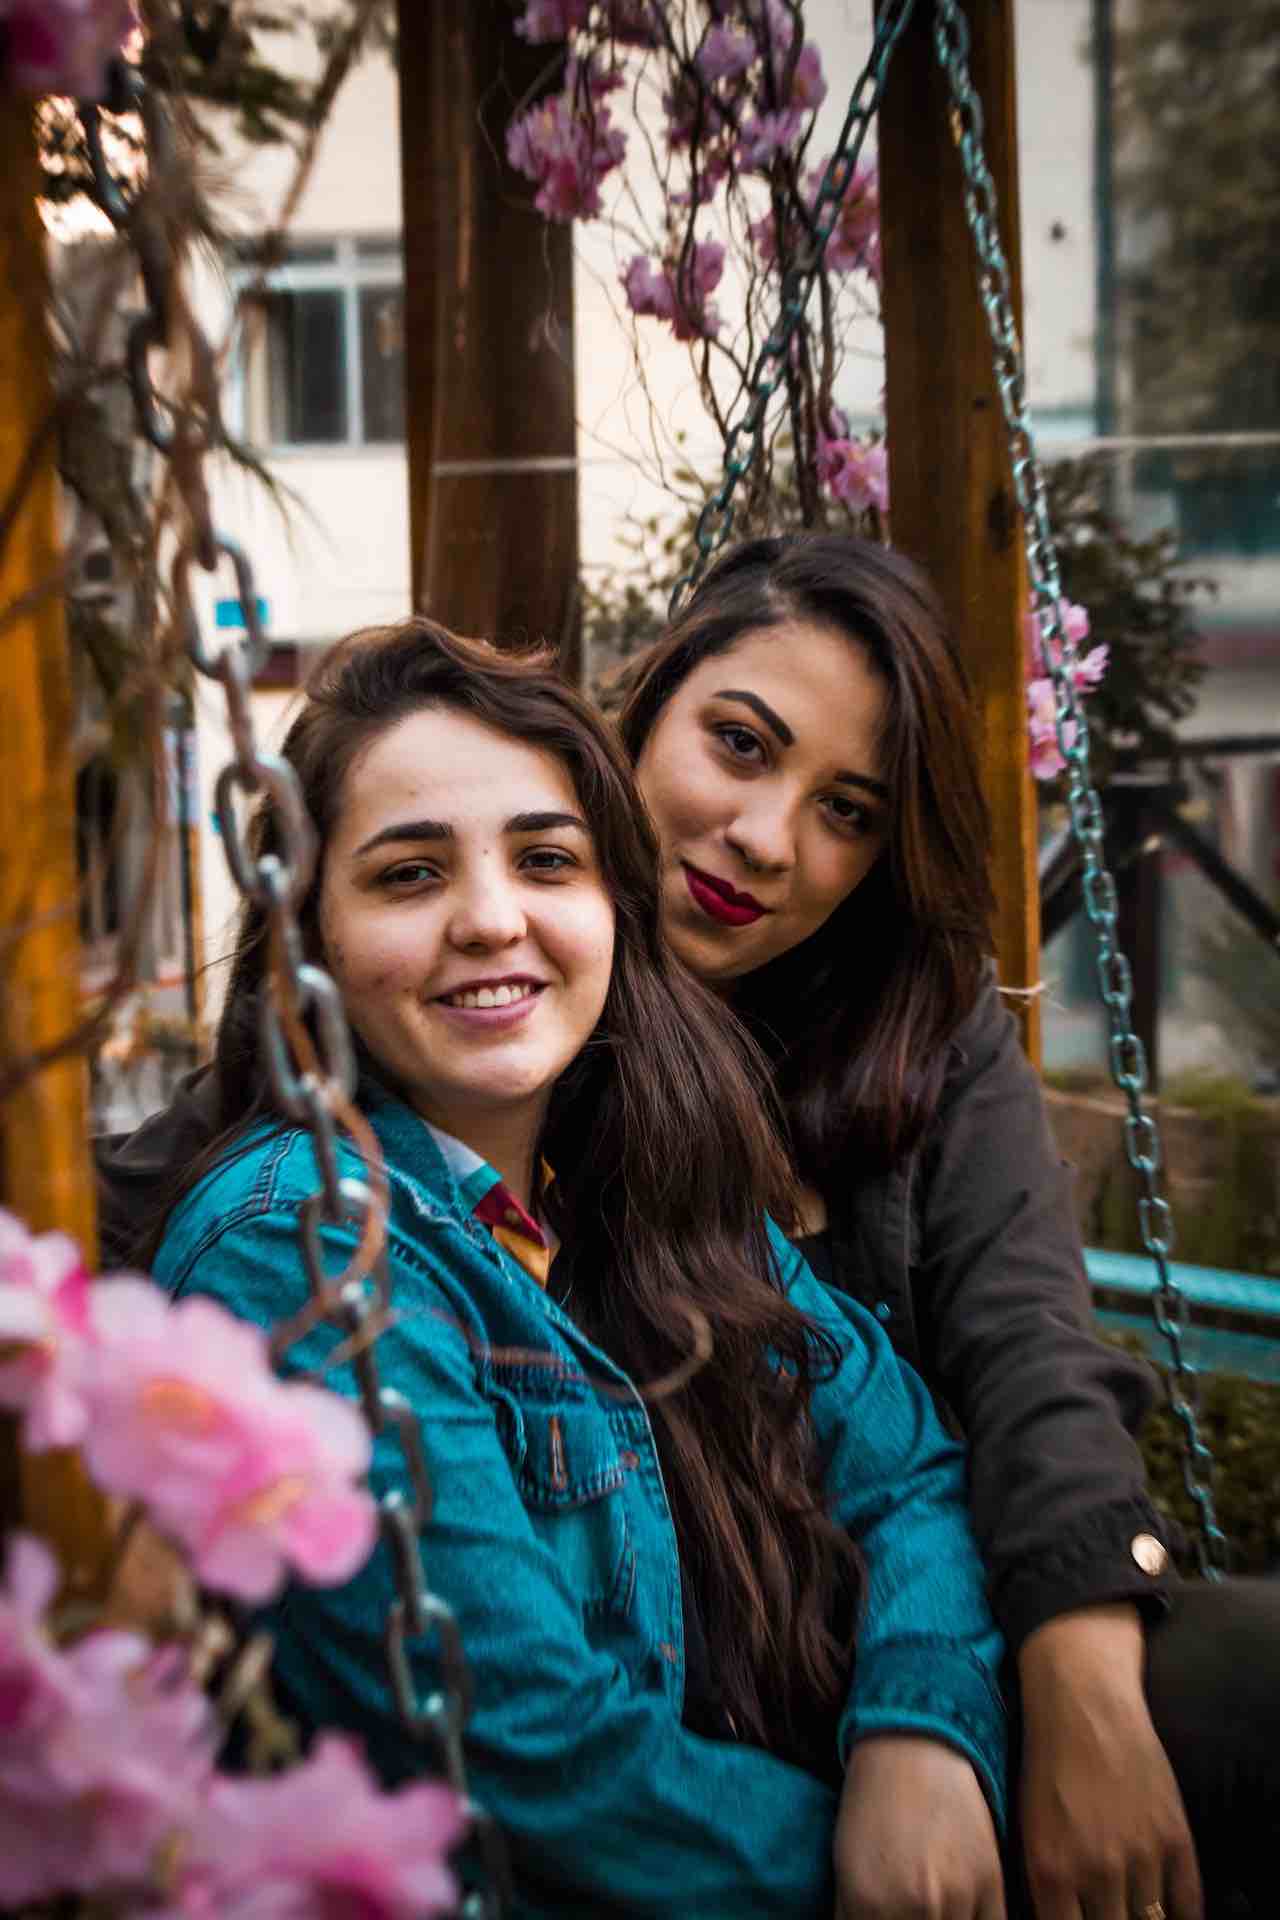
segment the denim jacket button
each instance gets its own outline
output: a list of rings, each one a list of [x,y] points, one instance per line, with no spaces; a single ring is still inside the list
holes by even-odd
[[[1139,1533],[1132,1541],[1130,1547],[1131,1556],[1141,1571],[1155,1579],[1165,1571],[1168,1561],[1167,1551],[1156,1537],[1148,1533]]]

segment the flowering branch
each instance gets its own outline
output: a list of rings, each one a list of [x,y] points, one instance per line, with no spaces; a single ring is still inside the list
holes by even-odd
[[[270,1909],[308,1920],[358,1912],[372,1920],[413,1920],[454,1910],[457,1891],[446,1857],[464,1829],[464,1809],[449,1788],[433,1783],[382,1794],[353,1742],[323,1737],[305,1762],[270,1780],[226,1778],[215,1765],[223,1733],[190,1647],[99,1624],[85,1631],[57,1606],[58,1568],[45,1544],[21,1533],[10,1538],[0,1597],[0,1907],[70,1894],[108,1897],[118,1912],[162,1911],[166,1920],[247,1920]],[[277,1595],[289,1573],[320,1586],[348,1580],[366,1560],[377,1534],[373,1500],[360,1483],[370,1458],[369,1434],[355,1406],[313,1383],[280,1381],[270,1369],[266,1336],[205,1298],[173,1303],[154,1283],[127,1275],[91,1283],[73,1242],[57,1232],[31,1236],[13,1216],[0,1211],[0,1404],[16,1412],[27,1451],[77,1445],[101,1489],[134,1502],[207,1586],[255,1604]]]
[[[689,347],[704,407],[721,428],[744,390],[755,344],[772,325],[784,276],[813,246],[815,197],[826,166],[807,163],[815,113],[828,92],[819,49],[806,38],[800,0],[526,0],[515,30],[532,44],[554,45],[552,92],[516,111],[508,131],[507,156],[536,186],[535,204],[548,220],[611,221],[629,148],[626,130],[615,123],[607,100],[625,85],[641,108],[651,95],[660,103],[657,135],[647,147],[662,198],[660,223],[619,271],[626,306],[639,322],[657,322]],[[888,499],[882,440],[856,441],[833,397],[842,347],[837,315],[865,310],[878,293],[879,257],[874,164],[853,173],[819,277],[819,322],[801,326],[794,350],[780,370],[784,399],[771,424],[763,470],[751,476],[747,521],[768,510],[773,453],[788,438],[802,520],[811,525],[847,511],[877,531]],[[732,302],[724,300],[729,262],[734,268]]]

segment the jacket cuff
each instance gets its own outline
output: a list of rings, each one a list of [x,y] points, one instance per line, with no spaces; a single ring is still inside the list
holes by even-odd
[[[1053,1548],[1027,1558],[992,1581],[991,1604],[1012,1656],[1035,1629],[1059,1615],[1093,1605],[1128,1603],[1136,1605],[1149,1622],[1167,1613],[1179,1579],[1172,1558],[1180,1543],[1175,1527],[1144,1497],[1113,1505],[1065,1531]]]
[[[842,1770],[847,1764],[851,1749],[859,1740],[878,1734],[911,1733],[933,1738],[959,1751],[973,1765],[999,1831],[1005,1831],[1007,1782],[1007,1728],[1004,1706],[991,1672],[968,1650],[948,1641],[913,1640],[857,1654],[853,1692],[839,1724],[838,1745]]]

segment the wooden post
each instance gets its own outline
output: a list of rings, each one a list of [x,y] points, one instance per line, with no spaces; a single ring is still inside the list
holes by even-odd
[[[532,207],[533,187],[505,163],[505,131],[513,106],[535,92],[555,50],[527,46],[513,34],[514,13],[505,0],[399,0],[408,452],[414,605],[450,626],[507,642],[544,639],[561,644],[567,672],[578,671],[576,414],[574,380],[572,240],[569,227],[548,225]]]
[[[997,959],[1002,986],[1034,990],[1040,978],[1036,805],[1029,775],[1023,629],[1027,590],[1021,529],[1012,490],[1005,427],[993,376],[991,342],[979,292],[945,80],[933,54],[933,7],[919,4],[895,53],[880,119],[879,146],[886,355],[886,399],[893,540],[926,567],[942,595],[979,701],[985,781],[994,825]],[[972,37],[972,73],[985,118],[986,154],[1000,205],[1001,238],[1013,281],[1015,310],[1021,325],[1020,260],[1012,0],[985,0],[966,8]],[[1013,1006],[1021,1016],[1024,1045],[1037,1065],[1040,1058],[1040,1005],[1034,994]]]
[[[71,687],[61,591],[45,596],[0,630],[0,1071],[7,1071],[73,1028],[79,1013],[79,948]],[[30,105],[0,95],[0,525],[26,468],[28,449],[48,419],[52,396],[46,317],[48,287],[43,234],[36,207],[38,171]],[[73,1055],[28,1076],[0,1105],[0,1200],[34,1230],[63,1229],[81,1243],[87,1263],[96,1257],[94,1186],[88,1139],[87,1067],[83,1057]],[[78,1583],[93,1583],[105,1544],[105,1507],[73,1458],[47,1454],[18,1461],[16,1479],[24,1520],[54,1544],[66,1573]],[[54,447],[49,438],[0,547],[0,614],[57,574],[59,557]]]

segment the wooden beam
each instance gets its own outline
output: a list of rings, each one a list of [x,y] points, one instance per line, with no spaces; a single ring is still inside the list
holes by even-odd
[[[0,1072],[6,1072],[70,1031],[79,1016],[79,947],[71,686],[61,591],[37,598],[0,632],[0,987]],[[9,528],[0,547],[0,615],[58,576],[59,554],[53,436],[48,434],[33,467],[28,452],[49,421],[53,394],[46,320],[48,287],[43,234],[36,207],[38,169],[30,104],[0,96],[0,522]],[[88,1078],[84,1056],[76,1054],[26,1076],[0,1105],[0,1200],[34,1230],[61,1229],[78,1241],[88,1263],[96,1258],[94,1183],[88,1140]],[[55,1544],[65,1572],[79,1584],[93,1584],[105,1545],[105,1507],[72,1456],[44,1455],[18,1460],[16,1476],[24,1521]],[[10,522],[7,509],[21,493],[21,504]]]
[[[1004,423],[992,371],[992,349],[979,292],[946,84],[933,53],[933,7],[919,3],[895,54],[880,118],[879,146],[886,355],[886,400],[893,540],[926,567],[942,595],[978,698],[984,770],[995,835],[996,942],[1001,985],[1031,991],[1040,981],[1036,805],[1029,772],[1022,625],[1028,595],[1021,529],[1012,489]],[[986,152],[1000,207],[1001,239],[1010,267],[1019,326],[1021,309],[1013,0],[982,0],[965,8],[972,36],[972,73],[985,118]],[[1015,1005],[1030,1057],[1040,1062],[1039,1001],[1034,995]]]
[[[514,13],[505,0],[399,0],[408,453],[414,605],[452,627],[509,643],[535,638],[562,644],[567,671],[578,672],[576,415],[574,379],[572,236],[569,227],[548,225],[532,208],[532,186],[505,163],[505,134],[513,106],[533,95],[552,68],[555,48],[527,46],[513,34]]]

